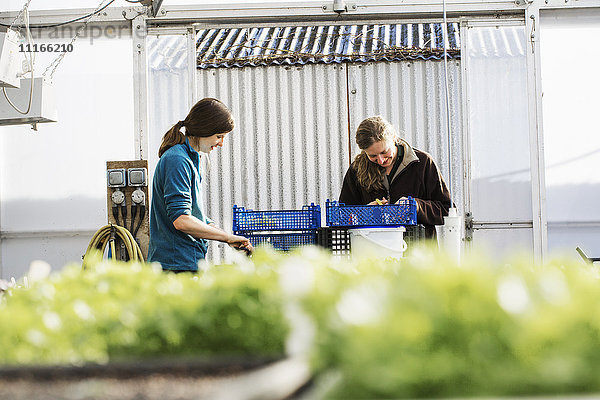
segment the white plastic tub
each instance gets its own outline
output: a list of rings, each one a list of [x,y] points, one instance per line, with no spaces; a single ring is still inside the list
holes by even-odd
[[[355,255],[367,252],[382,258],[392,257],[398,259],[403,258],[403,253],[407,250],[407,245],[404,239],[404,232],[407,230],[403,227],[375,227],[371,228],[359,228],[349,229],[351,248],[351,254]]]

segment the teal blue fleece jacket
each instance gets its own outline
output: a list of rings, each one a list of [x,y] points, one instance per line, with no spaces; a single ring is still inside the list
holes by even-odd
[[[197,271],[199,260],[204,259],[207,251],[207,241],[203,239],[198,239],[175,229],[173,222],[180,216],[184,214],[191,215],[206,223],[211,223],[210,219],[206,218],[203,208],[201,185],[202,178],[199,171],[200,161],[200,154],[192,148],[187,137],[186,142],[169,148],[160,158],[154,172],[152,188],[152,198],[150,210],[150,235],[148,257],[149,262],[159,262],[165,270],[180,270]]]

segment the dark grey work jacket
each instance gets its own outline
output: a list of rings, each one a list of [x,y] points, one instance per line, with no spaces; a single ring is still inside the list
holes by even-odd
[[[359,185],[353,163],[346,173],[339,199],[340,203],[351,205],[363,205],[384,197],[393,203],[402,197],[412,196],[416,200],[418,208],[417,217],[417,223],[425,225],[426,237],[435,238],[435,225],[443,225],[443,220],[452,204],[450,194],[436,165],[428,153],[413,148],[407,143],[401,140],[400,144],[404,149],[404,156],[402,161],[391,181],[391,185],[384,179],[385,189],[377,191],[369,192]]]

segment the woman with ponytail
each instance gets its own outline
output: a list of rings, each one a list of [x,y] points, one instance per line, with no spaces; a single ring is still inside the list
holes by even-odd
[[[381,116],[368,117],[360,123],[356,132],[356,142],[361,151],[355,158],[345,176],[339,201],[348,205],[378,204],[377,200],[383,204],[394,203],[409,196],[413,197],[417,204],[417,223],[425,226],[426,237],[434,238],[436,234],[435,225],[443,224],[443,216],[447,215],[452,202],[446,185],[436,165],[430,155],[425,152],[412,148],[407,142],[400,138],[393,126]]]
[[[252,246],[247,238],[230,234],[218,228],[204,213],[201,189],[200,153],[209,154],[212,150],[223,146],[224,139],[234,128],[234,122],[230,111],[221,101],[206,97],[194,105],[185,119],[176,123],[164,136],[158,153],[159,159],[154,173],[150,214],[150,238],[148,256],[149,261],[160,263],[164,270],[179,272],[187,271],[194,272],[198,270],[198,262],[205,257],[207,250],[207,240],[215,240],[227,243],[234,248],[252,252]]]

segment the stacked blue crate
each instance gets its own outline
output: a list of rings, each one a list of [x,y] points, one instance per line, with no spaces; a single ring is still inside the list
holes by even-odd
[[[405,239],[408,243],[424,239],[424,225],[417,225],[417,206],[414,198],[409,197],[396,204],[382,205],[348,205],[334,201],[326,200],[326,227],[320,228],[318,232],[318,245],[331,250],[334,255],[349,256],[351,249],[351,238],[348,230],[354,228],[377,227],[395,227],[402,226],[406,227]]]
[[[377,205],[347,205],[334,201],[326,200],[326,216],[327,226],[332,227],[392,227],[412,225],[417,225],[417,208],[415,198],[410,197],[400,200],[397,204]]]
[[[299,246],[317,243],[317,230],[321,224],[321,206],[312,204],[306,205],[300,210],[277,210],[261,211],[247,210],[243,207],[233,206],[233,232],[237,235],[248,237],[254,247],[263,244],[269,244],[280,251],[288,251]]]

